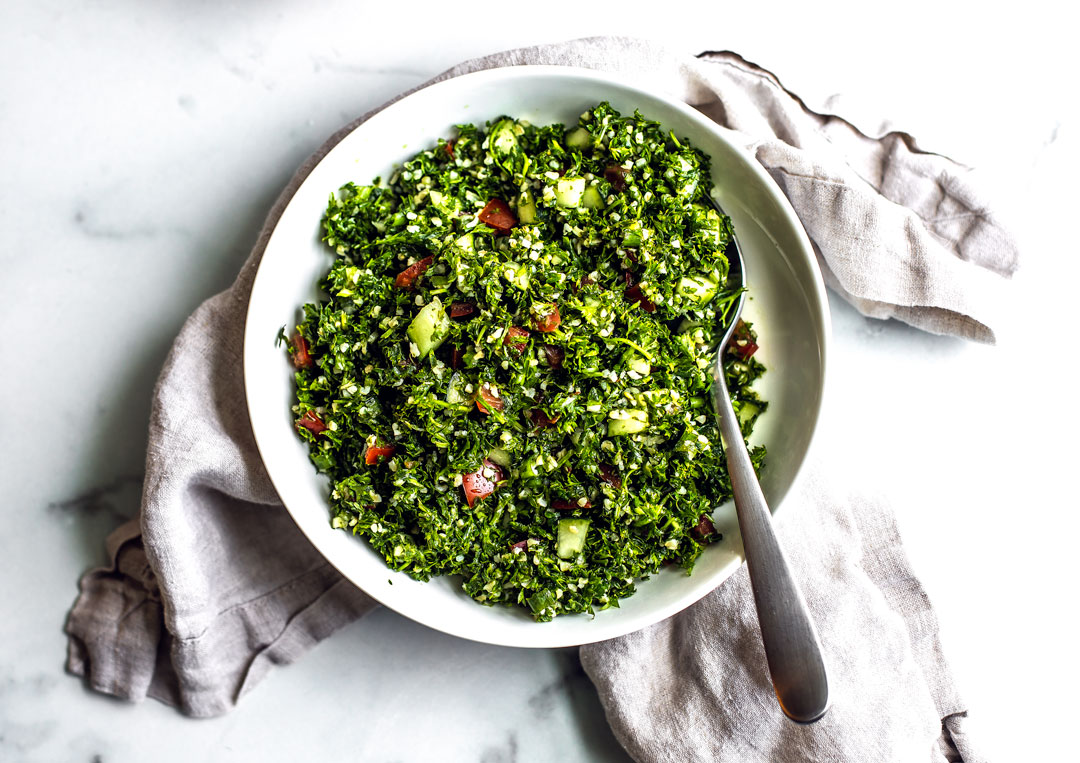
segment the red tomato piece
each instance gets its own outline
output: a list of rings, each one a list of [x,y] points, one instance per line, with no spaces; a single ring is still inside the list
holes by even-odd
[[[446,152],[452,159],[454,156],[454,146],[456,142],[455,140],[448,140],[444,146]]]
[[[511,326],[507,331],[503,343],[520,352],[527,348],[527,341],[530,334],[528,330],[515,326]]]
[[[551,502],[551,508],[558,510],[571,510],[579,508],[591,508],[591,503],[587,500],[583,506],[578,504],[576,501],[568,501],[560,499],[556,499]]]
[[[644,295],[639,285],[635,285],[628,287],[623,294],[627,301],[639,303],[644,310],[649,313],[654,313],[656,309],[655,304]]]
[[[732,344],[735,353],[744,361],[748,361],[759,348],[756,342],[748,339],[746,340],[738,340]]]
[[[559,415],[552,419],[543,411],[539,409],[532,409],[527,412],[527,415],[537,429],[541,429],[554,424],[559,420]]]
[[[707,514],[702,514],[696,526],[692,528],[691,532],[699,543],[703,545],[708,543],[710,538],[716,533],[715,527]]]
[[[487,382],[486,382],[482,384],[476,399],[476,404],[481,413],[490,414],[491,410],[503,411],[505,407],[505,401],[493,391]]]
[[[619,165],[613,165],[608,167],[604,171],[604,178],[611,184],[614,191],[619,192],[625,190],[626,186],[625,175],[630,171]]]
[[[450,305],[448,312],[450,318],[455,318],[467,316],[472,314],[476,311],[476,307],[474,304],[467,302],[455,302]]]
[[[622,482],[614,468],[602,463],[599,466],[601,480],[617,489],[621,488]]]
[[[732,353],[738,356],[742,360],[747,362],[759,348],[759,345],[755,342],[746,323],[741,318],[736,325],[731,344],[729,348]]]
[[[395,446],[391,445],[383,446],[376,445],[368,447],[365,453],[365,463],[368,465],[376,465],[381,459],[388,458],[395,452]]]
[[[511,551],[517,550],[526,551],[528,544],[528,538],[511,545]]]
[[[467,503],[470,507],[474,506],[475,502],[491,495],[497,487],[497,483],[503,480],[503,475],[499,466],[490,461],[485,459],[482,466],[478,471],[462,475],[462,485]]]
[[[556,330],[561,322],[561,316],[557,305],[551,303],[549,311],[534,319],[534,323],[536,330],[545,333],[550,333]]]
[[[310,354],[310,348],[308,343],[302,335],[296,334],[293,338],[293,343],[295,350],[292,358],[294,366],[298,369],[310,368],[313,364],[313,359]]]
[[[543,344],[541,348],[550,367],[553,369],[561,368],[565,355],[563,348],[558,347],[548,344]]]
[[[297,421],[297,425],[306,428],[314,434],[319,434],[327,430],[328,427],[318,414],[313,411],[309,410],[302,415]]]
[[[395,279],[395,286],[399,288],[412,288],[417,278],[425,272],[433,263],[433,257],[429,256],[420,260],[399,273]]]
[[[507,203],[494,197],[486,205],[479,215],[480,221],[501,232],[509,231],[519,222]]]

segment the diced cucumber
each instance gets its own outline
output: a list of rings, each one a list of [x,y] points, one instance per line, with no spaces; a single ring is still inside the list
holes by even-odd
[[[446,396],[446,402],[457,405],[464,403],[467,398],[464,389],[467,382],[465,378],[462,374],[455,372],[451,377],[448,386]]]
[[[555,191],[556,202],[559,206],[566,207],[577,207],[585,190],[585,186],[586,182],[584,178],[564,178],[559,179],[556,184]]]
[[[536,206],[534,198],[530,191],[526,189],[521,192],[518,199],[517,214],[520,223],[529,224],[534,223],[536,219]]]
[[[418,312],[407,329],[407,335],[419,350],[418,358],[424,358],[447,338],[450,332],[450,321],[440,300],[436,297]]]
[[[641,245],[643,239],[640,222],[635,221],[625,232],[623,238],[623,245],[629,247],[637,247]]]
[[[587,208],[594,209],[599,209],[605,206],[602,198],[596,186],[590,185],[585,190],[581,199],[581,205]]]
[[[617,409],[610,412],[607,427],[607,435],[612,436],[618,436],[634,434],[645,430],[649,425],[648,412],[643,410],[627,409]]]
[[[494,463],[500,466],[508,469],[511,468],[511,455],[507,450],[496,447],[491,450],[488,455],[488,459]]]
[[[512,119],[502,119],[491,128],[487,142],[489,155],[495,164],[514,176],[525,174],[530,163],[529,157],[524,154],[519,145],[519,136],[523,135],[524,131],[523,127]]]
[[[643,358],[636,357],[628,363],[631,370],[632,370],[644,377],[649,376],[651,372],[651,364]]]
[[[455,242],[455,246],[461,250],[467,252],[473,252],[474,248],[473,233],[467,233],[459,237]]]
[[[515,129],[515,121],[508,119],[503,119],[493,126],[489,134],[489,149],[495,157],[507,156],[519,145]]]
[[[593,138],[590,132],[585,127],[578,127],[568,132],[565,139],[568,148],[585,149],[593,144]]]
[[[587,532],[591,523],[590,519],[578,518],[559,519],[556,552],[561,559],[572,559],[582,552],[584,548]]]
[[[684,295],[694,300],[699,304],[704,305],[714,298],[718,289],[718,283],[713,279],[703,276],[683,276],[679,282],[679,291]]]
[[[502,275],[507,281],[523,291],[528,289],[530,279],[528,266],[511,261],[507,261],[502,267]]]
[[[749,421],[760,412],[760,406],[751,401],[742,401],[741,405],[738,412],[738,418],[741,425],[742,425]]]

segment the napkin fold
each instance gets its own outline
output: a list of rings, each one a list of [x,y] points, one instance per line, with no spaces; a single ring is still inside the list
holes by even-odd
[[[925,761],[984,761],[966,731],[966,709],[953,682],[939,641],[936,617],[925,592],[906,559],[891,507],[872,497],[843,491],[822,476],[830,472],[817,460],[776,522],[788,559],[813,614],[826,657],[830,687],[830,709],[823,719],[808,727],[789,722],[779,711],[769,678],[746,565],[721,586],[683,613],[624,637],[581,647],[582,665],[597,688],[611,727],[626,750],[638,761]]]
[[[143,499],[139,518],[117,529],[108,540],[111,565],[86,573],[67,623],[69,669],[96,690],[133,700],[152,696],[200,718],[225,713],[275,664],[284,664],[376,605],[325,562],[285,513],[262,466],[247,419],[242,374],[243,326],[251,284],[270,233],[296,188],[325,153],[370,113],[336,133],[301,167],[274,205],[246,263],[230,289],[206,301],[186,322],[166,362],[153,399]],[[834,705],[826,719],[812,727],[796,727],[779,718],[769,689],[745,569],[688,611],[632,635],[582,648],[582,657],[619,739],[636,760],[979,760],[964,732],[964,714],[939,647],[932,609],[906,562],[888,508],[866,498],[839,494],[811,471],[778,524],[822,635],[834,682]],[[713,119],[753,152],[788,196],[812,239],[828,284],[866,315],[895,318],[927,330],[991,343],[1003,285],[1017,265],[1017,247],[969,182],[965,167],[923,150],[904,132],[871,137],[839,117],[812,112],[770,73],[728,51],[681,57],[642,41],[598,38],[511,51],[461,64],[432,81],[495,66],[530,64],[577,65],[614,71],[682,98]]]

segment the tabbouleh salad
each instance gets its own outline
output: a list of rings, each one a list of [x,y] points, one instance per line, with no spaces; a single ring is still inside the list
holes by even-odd
[[[536,620],[612,607],[634,592],[636,583],[673,562],[688,572],[716,533],[709,517],[732,493],[709,393],[711,364],[736,292],[725,285],[732,225],[707,202],[711,189],[708,156],[638,113],[625,117],[601,102],[569,129],[560,124],[539,126],[505,116],[482,127],[466,125],[369,186],[348,184],[330,198],[324,220],[325,240],[337,256],[321,284],[326,299],[309,305],[288,346],[296,371],[295,421],[316,468],[330,478],[332,525],[364,537],[391,567],[423,581],[439,575],[461,575],[464,592],[483,604],[525,605]],[[755,357],[756,334],[742,323],[725,357],[727,381],[745,436],[766,406],[750,386],[765,370]],[[766,452],[756,446],[751,459],[760,468]]]

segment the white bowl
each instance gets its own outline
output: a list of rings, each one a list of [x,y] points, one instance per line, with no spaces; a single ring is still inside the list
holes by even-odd
[[[637,593],[597,615],[564,615],[549,623],[536,623],[523,607],[481,606],[462,592],[456,579],[441,578],[423,584],[390,569],[365,541],[330,526],[327,478],[316,474],[293,424],[293,374],[285,352],[274,341],[283,324],[291,331],[299,319],[302,304],[320,299],[316,284],[333,259],[321,238],[321,221],[329,195],[350,180],[363,185],[452,132],[457,123],[482,123],[504,114],[542,124],[557,122],[572,125],[583,111],[605,99],[624,115],[638,109],[711,155],[716,200],[732,218],[745,256],[750,297],[745,314],[760,332],[760,358],[769,369],[757,387],[770,406],[756,428],[754,440],[766,444],[770,455],[760,481],[774,513],[781,508],[803,465],[815,431],[822,402],[829,323],[827,299],[813,251],[799,220],[774,182],[751,156],[728,141],[712,121],[680,102],[605,73],[566,67],[532,66],[488,70],[437,83],[396,102],[353,130],[317,165],[296,192],[271,234],[253,286],[245,330],[244,365],[247,400],[255,439],[275,488],[294,520],[318,550],[349,580],[380,602],[411,619],[450,634],[493,644],[526,647],[564,647],[618,637],[677,613],[717,587],[740,566],[742,547],[732,506],[720,508],[716,521],[725,538],[705,551],[690,577],[674,566],[639,584]]]

